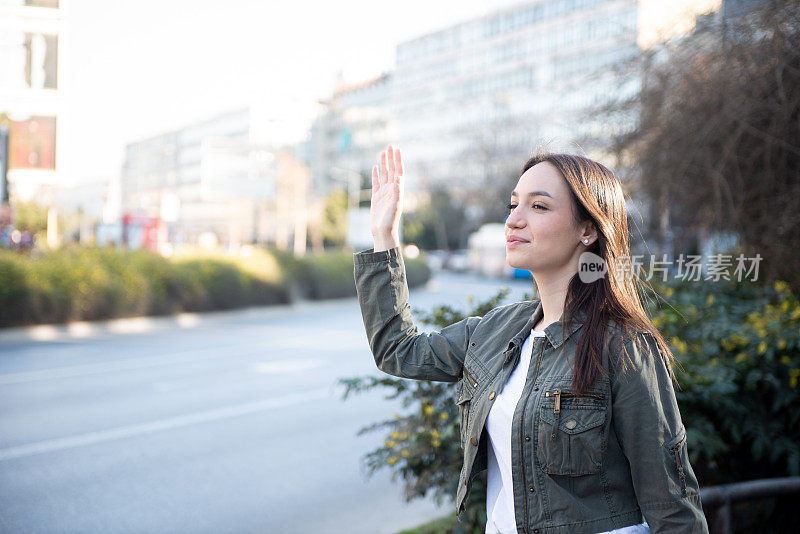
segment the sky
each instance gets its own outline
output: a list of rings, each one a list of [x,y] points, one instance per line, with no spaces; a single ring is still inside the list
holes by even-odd
[[[64,178],[73,183],[104,181],[119,175],[125,144],[163,133],[261,100],[279,117],[297,117],[296,126],[286,137],[302,137],[318,108],[317,100],[331,94],[339,72],[349,83],[367,79],[392,69],[397,43],[479,16],[516,1],[467,0],[451,1],[405,0],[398,2],[359,0],[314,1],[228,0],[72,0],[65,2],[66,32],[61,41],[63,117],[65,130],[62,136]]]

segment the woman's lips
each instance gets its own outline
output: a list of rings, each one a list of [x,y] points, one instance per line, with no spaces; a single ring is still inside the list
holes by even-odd
[[[506,247],[509,248],[516,248],[518,247],[529,243],[529,241],[524,240],[520,238],[516,238],[514,237],[512,238],[507,238]]]

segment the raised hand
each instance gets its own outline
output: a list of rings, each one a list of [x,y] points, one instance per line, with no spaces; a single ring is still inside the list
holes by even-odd
[[[380,153],[380,167],[376,164],[372,170],[372,189],[370,213],[370,226],[375,245],[374,251],[386,250],[399,246],[399,223],[402,210],[404,184],[403,173],[403,165],[400,150],[389,145],[387,150]]]

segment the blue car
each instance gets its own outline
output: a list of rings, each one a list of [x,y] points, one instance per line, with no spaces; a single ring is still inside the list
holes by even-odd
[[[532,279],[531,271],[524,269],[513,268],[513,272],[512,277],[516,279]]]

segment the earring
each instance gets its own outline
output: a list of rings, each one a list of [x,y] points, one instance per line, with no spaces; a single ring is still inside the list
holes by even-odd
[[[588,239],[585,239],[583,240],[584,244],[588,244],[589,239],[588,241]]]

